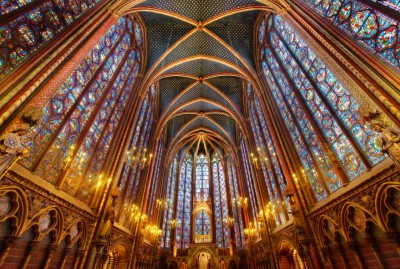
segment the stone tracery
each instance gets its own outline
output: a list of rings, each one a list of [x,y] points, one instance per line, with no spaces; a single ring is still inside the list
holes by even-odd
[[[5,52],[0,61],[0,122],[2,131],[0,141],[0,216],[1,234],[0,265],[28,266],[71,268],[236,268],[353,268],[375,264],[383,268],[392,268],[399,259],[399,201],[398,171],[391,162],[397,163],[399,109],[397,88],[400,84],[395,60],[398,44],[396,15],[399,9],[396,1],[371,2],[367,0],[348,2],[333,1],[323,10],[324,4],[304,1],[254,1],[248,0],[210,1],[44,1],[33,0],[28,3],[9,0],[0,9],[0,50]],[[373,121],[374,113],[364,116],[359,108],[366,106],[379,112],[379,122]],[[330,15],[339,17],[344,11],[352,13],[342,21],[329,20]],[[25,255],[16,256],[13,249],[24,249]],[[332,87],[326,90],[323,85],[330,83]],[[27,113],[37,110],[44,114]]]

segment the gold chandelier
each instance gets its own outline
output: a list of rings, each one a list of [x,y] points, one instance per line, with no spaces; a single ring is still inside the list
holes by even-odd
[[[130,165],[131,167],[136,166],[137,166],[142,169],[143,168],[150,165],[153,155],[152,153],[147,153],[147,149],[146,147],[142,149],[142,148],[137,149],[135,145],[130,151],[127,151],[127,161]]]

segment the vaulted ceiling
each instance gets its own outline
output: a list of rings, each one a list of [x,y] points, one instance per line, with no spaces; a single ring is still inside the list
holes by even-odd
[[[184,0],[176,1],[148,0],[133,6],[125,6],[124,12],[139,12],[143,19],[147,29],[148,59],[146,73],[144,79],[145,88],[154,82],[158,82],[160,96],[159,100],[160,116],[158,123],[158,136],[166,130],[168,143],[171,149],[175,149],[190,145],[202,138],[209,144],[222,146],[227,150],[234,150],[237,128],[243,128],[245,124],[243,113],[243,88],[245,81],[257,82],[253,52],[254,23],[259,12],[272,9],[258,1],[248,0]]]

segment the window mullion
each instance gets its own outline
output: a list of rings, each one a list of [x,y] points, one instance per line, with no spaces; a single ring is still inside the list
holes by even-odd
[[[106,133],[109,124],[114,114],[116,109],[118,106],[120,102],[121,97],[124,93],[124,89],[127,83],[127,82],[132,74],[134,67],[133,65],[123,83],[123,85],[118,96],[108,117],[103,128],[99,137],[97,140],[97,142],[94,147],[93,153],[92,153],[87,161],[87,165],[83,173],[82,174],[81,178],[86,178],[88,171],[91,167],[91,163],[97,151],[105,133]],[[110,90],[112,88],[116,78],[115,76],[111,82],[110,80]],[[87,130],[85,134],[82,135],[83,140],[86,137],[89,132],[89,130]],[[127,57],[129,57],[130,52],[129,51]],[[126,57],[123,63],[128,59]],[[121,69],[123,66],[123,64],[121,64]],[[96,113],[96,117],[97,115],[99,113]],[[103,102],[102,106],[105,103]],[[78,143],[81,144],[81,142]],[[119,121],[118,124],[120,123]]]
[[[270,136],[269,131],[268,129],[263,132],[262,131],[261,140],[263,149],[265,149],[264,152],[267,156],[268,160],[267,159],[268,165],[269,166],[265,167],[271,171],[273,175],[273,179],[275,183],[276,188],[275,192],[277,190],[280,201],[280,202],[284,201],[281,188],[280,185],[275,169],[273,169],[273,165],[272,158],[270,152],[264,147],[267,146],[268,148],[268,144],[266,140],[266,135]],[[259,115],[256,110],[253,103],[250,104],[251,108],[251,112],[256,119],[256,123],[254,124],[258,124],[259,130],[263,130],[260,117],[264,116],[263,115]],[[280,204],[275,206],[283,211],[287,222],[288,216],[286,211],[283,207],[281,203],[278,203]],[[263,160],[260,160],[260,163],[264,164]]]
[[[371,168],[373,166],[364,154],[364,153],[360,148],[358,144],[354,142],[353,138],[346,127],[338,116],[335,110],[326,99],[324,95],[320,93],[317,86],[312,78],[308,72],[304,68],[296,56],[283,39],[280,33],[274,30],[275,33],[279,36],[282,43],[285,47],[288,52],[296,63],[299,69],[301,69],[303,73],[306,77],[308,81],[313,87],[314,91],[322,101],[332,116],[334,116],[335,120],[354,149],[364,164],[367,168]],[[294,92],[298,92],[296,89]]]
[[[82,91],[79,96],[64,117],[63,121],[51,135],[48,140],[46,145],[42,146],[43,150],[38,153],[39,157],[37,160],[32,163],[31,168],[31,172],[36,170],[46,154],[45,154],[54,143],[60,132],[65,126],[68,123],[71,116],[87,93],[89,88],[95,80],[99,73],[103,71],[104,66],[108,61],[122,40],[125,34],[125,32],[119,36],[117,41],[112,48],[106,57],[97,69],[90,80],[85,86],[85,90]],[[107,93],[104,91],[102,91],[102,97]],[[45,124],[42,128],[46,128]]]
[[[286,70],[281,62],[277,60],[277,62],[283,74],[288,82],[291,89],[296,99],[301,106],[302,110],[305,114],[312,126],[315,131],[318,138],[322,142],[321,144],[323,148],[326,152],[334,152],[327,140],[321,133],[315,120],[311,115],[309,108],[305,105],[299,94],[294,88],[295,87]],[[296,116],[294,114],[292,106],[288,102],[287,97],[284,93],[281,87],[280,83],[277,83],[276,75],[272,72],[274,81],[283,98],[283,102],[288,109],[287,110],[292,118],[293,119],[293,123],[299,131],[300,139],[302,139],[313,162],[318,173],[319,177],[325,179],[325,177],[321,170],[309,145],[307,140],[304,135],[301,128],[296,120]],[[342,182],[348,182],[348,177],[343,171],[343,170],[334,165],[333,165],[336,171],[340,176]],[[321,183],[329,196],[330,191],[326,184],[324,179]],[[274,49],[269,49],[274,55],[276,59],[278,59]],[[332,163],[341,163],[337,160],[331,160]],[[268,62],[266,61],[269,70],[272,70]],[[333,158],[332,154],[326,154],[331,158]]]
[[[134,181],[130,190],[127,190],[127,192],[124,198],[126,199],[122,202],[124,203],[129,200],[129,202],[132,202],[133,198],[132,196],[134,188],[135,188],[136,182],[138,179],[138,174],[140,170],[138,166],[138,164],[134,164],[135,169],[131,168],[131,170],[134,172],[131,172],[131,176],[129,179],[129,181]],[[139,137],[143,130],[145,121],[143,121],[141,125],[141,128],[139,133]],[[148,115],[148,111],[150,108],[150,106],[147,106],[146,109],[146,115]],[[140,140],[137,148],[139,149],[141,145],[140,141],[141,142],[143,140]],[[140,120],[138,119],[135,125],[137,129],[137,124],[138,124]],[[132,141],[134,138],[133,136]]]

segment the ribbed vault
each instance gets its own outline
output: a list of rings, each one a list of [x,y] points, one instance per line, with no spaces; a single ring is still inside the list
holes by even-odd
[[[191,147],[190,143],[201,137],[207,145],[217,144],[223,147],[225,151],[234,151],[238,129],[246,131],[243,113],[243,85],[248,81],[257,87],[260,83],[255,68],[253,50],[254,23],[259,12],[266,10],[280,12],[282,5],[277,2],[245,0],[230,0],[226,1],[206,0],[161,1],[156,0],[136,1],[120,2],[119,7],[115,8],[115,12],[120,15],[133,12],[138,13],[142,16],[147,28],[148,56],[147,71],[143,80],[143,90],[153,83],[158,84],[160,117],[157,123],[157,138],[166,133],[169,147],[168,152],[173,155],[178,149]]]

